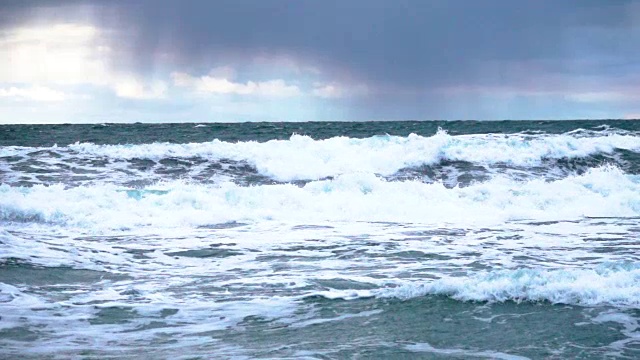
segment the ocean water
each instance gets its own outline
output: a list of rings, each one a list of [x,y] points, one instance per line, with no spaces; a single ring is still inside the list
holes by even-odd
[[[640,358],[640,121],[430,122],[64,125],[0,125],[0,358],[49,359],[150,359],[271,358],[310,359],[375,358],[488,358],[493,359]]]

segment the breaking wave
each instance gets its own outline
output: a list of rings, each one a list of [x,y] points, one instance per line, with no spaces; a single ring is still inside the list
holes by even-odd
[[[278,181],[311,180],[344,174],[364,172],[388,176],[402,169],[435,164],[444,161],[461,161],[484,165],[501,164],[516,166],[537,166],[546,160],[581,158],[599,154],[612,154],[617,150],[640,151],[640,142],[636,135],[611,133],[606,135],[578,137],[570,133],[558,135],[501,134],[465,135],[451,136],[443,130],[428,138],[413,134],[406,137],[392,136],[376,136],[363,139],[344,137],[336,137],[323,140],[315,140],[308,136],[294,135],[288,140],[273,140],[261,143],[253,141],[232,143],[216,140],[210,142],[182,144],[158,143],[135,145],[96,145],[89,143],[78,143],[63,147],[38,148],[5,147],[0,150],[0,157],[23,156],[37,152],[53,153],[51,160],[59,161],[56,157],[78,157],[117,160],[136,160],[143,159],[157,162],[163,159],[204,159],[210,161],[226,159],[248,163],[256,168],[259,173]]]
[[[173,181],[141,189],[125,188],[109,184],[86,187],[66,188],[62,185],[23,187],[0,186],[0,222],[47,223],[93,228],[119,229],[145,226],[164,227],[198,226],[235,221],[254,221],[271,220],[310,223],[322,221],[381,221],[426,223],[481,224],[517,220],[563,220],[587,217],[631,217],[640,215],[640,176],[627,174],[615,167],[606,166],[589,170],[585,173],[550,182],[539,179],[520,181],[498,176],[482,183],[475,183],[467,187],[448,188],[441,183],[425,183],[418,181],[389,181],[371,174],[348,174],[329,180],[313,181],[301,186],[290,184],[252,186],[245,187],[230,183],[211,185]]]
[[[640,307],[640,265],[625,263],[623,264],[603,264],[593,269],[525,269],[492,271],[466,277],[451,277],[440,279],[424,285],[408,285],[381,291],[376,296],[408,299],[428,295],[443,295],[464,301],[480,301],[495,302],[514,301],[518,302],[529,301],[535,302],[546,301],[553,303],[590,306],[603,305],[630,307]]]
[[[565,304],[585,306],[611,306],[640,308],[640,266],[634,263],[620,262],[618,263],[604,263],[592,269],[578,268],[544,269],[536,268],[526,268],[484,271],[465,275],[444,277],[427,283],[406,283],[398,286],[367,290],[329,290],[312,294],[330,299],[339,299],[352,300],[362,298],[389,298],[408,300],[428,296],[445,296],[461,301],[494,302],[549,302],[555,304]]]

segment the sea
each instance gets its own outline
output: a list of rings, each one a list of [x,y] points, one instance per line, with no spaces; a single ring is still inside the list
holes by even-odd
[[[0,359],[565,359],[640,358],[640,121],[447,121],[358,122],[4,125],[0,126]]]

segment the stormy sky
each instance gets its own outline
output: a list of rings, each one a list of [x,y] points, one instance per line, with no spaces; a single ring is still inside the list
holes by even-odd
[[[367,120],[640,118],[640,0],[281,0],[58,0],[0,0],[0,123],[93,122],[151,122]]]

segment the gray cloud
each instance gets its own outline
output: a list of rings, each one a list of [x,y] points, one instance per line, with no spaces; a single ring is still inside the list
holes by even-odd
[[[463,72],[481,61],[517,61],[537,59],[565,59],[589,49],[574,49],[578,41],[593,51],[625,51],[626,45],[619,43],[615,29],[624,29],[632,19],[627,10],[633,0],[549,0],[527,1],[495,0],[474,1],[460,0],[324,0],[282,0],[274,1],[252,0],[201,0],[181,1],[159,0],[119,1],[93,0],[63,0],[53,7],[49,1],[5,0],[4,18],[29,17],[35,9],[52,19],[75,15],[70,6],[86,10],[74,13],[86,16],[88,7],[94,7],[93,15],[97,21],[114,28],[127,30],[116,40],[127,43],[132,50],[131,56],[148,65],[154,58],[149,56],[161,51],[175,51],[179,60],[189,64],[211,61],[232,54],[239,56],[257,51],[289,53],[326,63],[349,68],[371,78],[411,83],[417,80],[438,80]],[[568,31],[577,28],[610,30],[602,34],[585,34],[591,39],[574,39],[577,35]]]
[[[55,7],[49,1],[25,0],[5,0],[0,15],[0,26],[6,27],[37,17],[57,20],[87,18],[104,27],[117,30],[111,40],[124,50],[117,59],[116,65],[149,72],[160,66],[175,67],[196,73],[227,63],[248,61],[257,54],[285,55],[311,63],[335,78],[348,78],[382,89],[391,89],[399,94],[391,100],[411,103],[416,109],[422,96],[428,97],[431,89],[462,84],[483,86],[512,85],[530,86],[538,78],[551,79],[560,87],[581,83],[581,77],[589,76],[615,84],[627,74],[640,70],[637,60],[640,50],[635,44],[640,40],[638,0],[548,0],[526,1],[496,0],[322,0],[194,0],[190,1],[150,0],[127,1],[87,0],[60,0]],[[433,101],[442,101],[441,96],[432,96]],[[402,97],[402,91],[412,94]],[[160,54],[170,54],[161,59]]]

